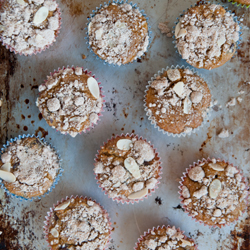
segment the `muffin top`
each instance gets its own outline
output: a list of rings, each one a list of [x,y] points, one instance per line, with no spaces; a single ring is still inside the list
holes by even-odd
[[[9,46],[19,53],[27,54],[31,54],[35,52],[39,51],[43,49],[48,45],[55,41],[55,38],[57,35],[60,24],[59,15],[59,10],[57,7],[57,3],[53,0],[8,0],[4,2],[3,8],[0,14],[0,36],[2,41]]]
[[[169,69],[161,74],[161,76],[157,76],[150,84],[147,91],[145,99],[147,108],[147,113],[152,122],[162,129],[170,133],[179,134],[183,132],[187,133],[201,125],[203,121],[203,117],[207,114],[207,110],[210,105],[211,97],[210,91],[205,81],[188,69]]]
[[[213,4],[202,4],[191,8],[183,14],[175,28],[175,36],[177,44],[177,48],[183,59],[186,59],[188,63],[197,68],[201,68],[210,69],[218,67],[222,65],[232,57],[236,49],[236,43],[239,39],[239,32],[240,28],[236,21],[234,21],[233,15],[225,10],[222,6]]]
[[[100,205],[93,201],[86,198],[77,197],[75,198],[71,198],[55,206],[55,207],[48,222],[48,227],[47,238],[52,250],[62,249],[75,250],[84,250],[88,249],[89,250],[104,249],[109,240],[110,236],[110,224],[109,219],[107,214]]]
[[[190,215],[210,226],[214,225],[219,226],[232,222],[238,218],[246,208],[246,198],[248,194],[246,182],[237,168],[230,164],[214,159],[210,160],[212,161],[201,162],[195,166],[190,168],[187,173],[183,178],[180,194],[183,200],[184,208],[188,211]]]
[[[110,5],[105,5],[92,17],[88,27],[89,43],[95,54],[110,64],[118,64],[116,65],[126,64],[142,56],[146,50],[149,42],[147,19],[142,15],[138,9],[133,7],[129,4],[121,4],[111,3]]]
[[[102,147],[97,156],[94,171],[97,177],[98,182],[103,189],[108,193],[109,197],[125,202],[129,202],[129,200],[134,200],[139,199],[145,196],[149,193],[156,187],[160,173],[161,168],[160,165],[159,158],[152,146],[147,142],[132,135],[124,135],[112,139]]]
[[[145,235],[140,238],[136,248],[134,249],[139,250],[168,250],[175,249],[179,250],[183,249],[188,250],[195,250],[195,246],[193,240],[190,239],[185,236],[180,230],[173,227],[172,228],[168,226],[168,227],[162,226],[164,227],[161,227],[155,228]]]
[[[86,72],[83,71],[81,67],[71,68],[62,69],[48,77],[46,83],[39,86],[40,96],[37,100],[36,104],[48,124],[62,133],[65,134],[67,133],[74,137],[79,133],[89,128],[98,121],[100,112],[102,111],[103,100],[100,92],[100,88],[95,78]]]
[[[43,194],[49,190],[55,179],[58,173],[60,168],[58,155],[56,154],[55,150],[45,143],[38,138],[32,137],[34,138],[26,138],[15,141],[9,146],[4,151],[1,156],[0,167],[0,176],[3,180],[4,185],[10,192],[22,197],[29,198],[39,196]]]

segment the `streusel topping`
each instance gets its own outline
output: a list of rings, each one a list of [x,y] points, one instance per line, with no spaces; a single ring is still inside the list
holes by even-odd
[[[204,80],[188,69],[169,69],[152,81],[148,89],[146,96],[147,112],[152,122],[157,124],[162,129],[168,132],[173,133],[189,132],[194,128],[198,127],[202,122],[204,117],[206,116],[208,107],[210,106],[211,98],[210,90]]]
[[[103,99],[100,92],[100,88],[95,78],[90,76],[87,72],[84,72],[81,67],[74,68],[76,69],[70,68],[62,69],[48,77],[48,78],[45,84],[39,86],[40,96],[37,100],[36,104],[48,124],[62,133],[65,134],[67,133],[74,137],[79,133],[91,127],[92,125],[97,123],[100,112],[102,111]]]
[[[85,199],[78,197],[74,198],[71,198],[56,206],[54,210],[50,219],[49,224],[48,240],[53,250],[59,249],[80,250],[89,250],[104,249],[109,240],[110,234],[110,226],[109,219],[107,214],[100,205],[93,201]]]
[[[16,141],[6,148],[5,152],[1,155],[0,168],[1,171],[5,171],[13,175],[14,177],[13,181],[6,180],[4,183],[5,187],[11,192],[20,196],[29,198],[43,194],[49,190],[56,177],[59,172],[60,167],[59,163],[59,159],[57,154],[53,148],[46,144],[38,138],[24,138]],[[1,175],[6,173],[1,173]]]
[[[237,219],[246,208],[246,198],[248,194],[246,183],[242,175],[237,168],[230,164],[214,159],[212,161],[202,162],[188,170],[187,176],[184,177],[181,188],[181,195],[183,199],[183,203],[189,214],[199,220],[204,222],[209,225],[217,225],[229,223]]]
[[[51,0],[7,0],[4,4],[3,10],[0,14],[0,36],[2,41],[14,49],[19,53],[27,54],[31,54],[35,52],[44,49],[48,45],[55,41],[55,37],[57,36],[60,24],[59,15],[59,10],[55,1]]]
[[[225,10],[222,6],[213,4],[205,4],[203,5],[199,5],[191,8],[180,18],[179,22],[176,26],[175,32],[175,36],[177,40],[177,48],[183,59],[186,59],[188,63],[198,68],[205,68],[210,69],[215,65],[220,66],[222,61],[230,54],[232,56],[236,48],[236,43],[239,39],[239,33],[240,27],[234,20],[233,15]]]
[[[88,26],[89,43],[95,54],[111,64],[115,64],[119,65],[128,63],[142,56],[146,50],[149,42],[148,29],[146,18],[141,14],[139,10],[133,7],[129,4],[120,4],[112,3],[108,5],[104,5],[91,20]]]
[[[122,199],[126,201],[129,200],[139,199],[147,195],[151,189],[154,189],[157,185],[160,172],[160,165],[159,158],[150,144],[144,140],[128,136],[122,136],[111,140],[106,145],[102,146],[96,159],[94,171],[97,176],[98,181],[100,185],[108,194],[112,198]]]
[[[194,242],[186,237],[185,236],[180,230],[173,227],[172,228],[168,226],[168,227],[162,226],[164,227],[161,227],[155,228],[148,233],[140,239],[137,248],[136,246],[136,250],[165,250],[180,249],[193,250],[195,249]]]

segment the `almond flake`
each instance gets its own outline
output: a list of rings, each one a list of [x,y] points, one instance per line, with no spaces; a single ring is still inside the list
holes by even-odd
[[[121,139],[117,141],[117,147],[118,149],[128,151],[130,148],[130,144],[131,146],[132,141],[128,139]]]
[[[54,228],[53,227],[50,231],[51,234],[56,238],[58,238],[59,234],[59,232]]]
[[[25,5],[25,1],[23,0],[17,0],[17,3],[21,5]]]
[[[16,179],[15,175],[14,175],[11,173],[6,171],[0,170],[0,179],[1,177],[4,181],[12,183],[16,181]]]
[[[222,36],[222,38],[221,36],[217,42],[218,46],[221,47],[226,41],[226,40],[225,36]]]
[[[184,106],[183,110],[184,114],[190,114],[191,109],[192,107],[192,103],[188,97],[186,97],[184,101]]]
[[[222,188],[221,185],[222,187],[220,180],[216,179],[212,181],[209,187],[209,194],[210,198],[214,198],[213,199],[217,198],[217,197],[219,194]]]
[[[139,199],[147,195],[148,193],[148,189],[146,188],[139,191],[134,193],[133,193],[128,196],[129,199]]]
[[[91,77],[89,77],[87,81],[87,84],[90,91],[93,96],[97,99],[100,97],[100,91],[98,83],[95,78]]]
[[[179,21],[175,28],[175,37],[177,38],[179,31],[180,33],[181,25]]]
[[[176,38],[184,37],[187,33],[187,30],[185,29],[180,29],[180,30],[177,35]]]
[[[54,210],[57,211],[58,210],[62,210],[66,209],[69,205],[70,204],[70,200],[69,200],[67,201],[66,201],[62,203],[57,206],[56,206]]]
[[[127,170],[133,175],[133,177],[137,179],[141,177],[141,176],[138,164],[136,162],[132,157],[129,157],[124,160],[124,165]]]
[[[209,162],[208,166],[217,171],[224,171],[224,169],[221,165],[214,163],[216,164],[210,163]]]
[[[1,170],[5,171],[10,172],[11,166],[12,165],[8,162],[4,164],[3,164],[1,168]]]
[[[184,84],[181,80],[180,82],[176,83],[173,88],[173,89],[178,96],[182,97],[184,90]]]
[[[194,244],[192,242],[182,239],[181,240],[182,242],[181,247],[191,246]]]
[[[103,32],[103,28],[101,28],[95,31],[95,36],[97,40],[101,40]]]
[[[34,25],[36,25],[36,26],[40,24],[44,21],[45,21],[48,16],[49,12],[47,8],[43,6],[44,7],[42,7],[38,10],[34,16],[33,21]]]

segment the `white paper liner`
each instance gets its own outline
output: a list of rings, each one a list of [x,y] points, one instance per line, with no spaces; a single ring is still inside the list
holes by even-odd
[[[178,20],[175,23],[175,24],[172,31],[173,35],[172,38],[175,40],[172,43],[174,44],[174,48],[177,50],[175,51],[182,59],[182,57],[177,48],[177,44],[175,36],[175,28],[181,18],[188,10],[193,7],[191,4],[190,8],[183,10],[183,12],[180,16],[176,18]],[[240,29],[241,31],[242,29],[241,24],[236,15],[230,10],[228,10],[228,7],[227,7],[222,4],[216,2],[216,5],[220,5],[228,12],[232,15],[235,22],[239,25]],[[240,42],[241,44],[242,36],[241,38],[242,33],[243,32],[239,31],[239,39],[236,43],[236,50],[234,54],[231,59],[234,58],[237,53],[237,51],[239,48]],[[212,2],[210,1],[205,1],[207,0],[203,1],[207,4],[209,4]],[[193,5],[196,6],[200,5],[198,4]],[[199,69],[203,69],[205,68],[201,68]],[[183,60],[187,61],[184,59],[183,59]],[[191,66],[195,67],[192,65],[191,65]],[[222,66],[225,64],[221,65]],[[231,0],[227,0],[229,1]],[[229,59],[228,61],[230,61]]]
[[[188,132],[184,132],[177,134],[168,132],[158,126],[156,122],[154,122],[153,118],[148,111],[148,109],[146,101],[146,97],[149,87],[150,89],[151,84],[156,78],[157,76],[161,76],[163,73],[169,69],[188,69],[192,71],[193,73],[201,78],[205,81],[203,77],[196,71],[195,70],[188,67],[182,66],[177,65],[177,66],[172,65],[171,67],[163,68],[156,74],[152,77],[151,76],[151,81],[148,81],[148,85],[146,87],[144,98],[144,109],[148,118],[153,126],[158,129],[158,131],[168,135],[168,136],[179,137],[184,137],[187,135],[191,135],[192,133],[196,133],[197,131],[203,127],[207,119],[209,119],[209,118],[211,114],[211,103],[206,112],[206,116],[204,118],[203,116],[203,121],[201,125],[196,128],[195,128]]]
[[[109,196],[109,195],[105,188],[101,187],[101,182],[99,182],[99,180],[97,176],[99,174],[93,173],[95,174],[95,178],[99,187],[100,188],[101,188],[105,195],[106,195],[114,201],[118,202],[117,203],[121,202],[123,204],[130,204],[139,203],[139,201],[144,201],[142,200],[146,199],[154,193],[158,187],[158,186],[160,183],[160,181],[162,173],[162,168],[161,166],[162,162],[160,161],[161,159],[159,155],[154,147],[155,146],[149,143],[151,142],[136,135],[127,133],[127,134],[116,135],[115,138],[113,135],[105,144],[104,142],[102,147],[104,147],[111,141],[118,138],[130,137],[131,139],[134,138],[142,140],[150,144],[151,147],[153,149],[158,162],[159,162],[158,170],[159,172],[158,173],[159,177],[157,178],[157,182],[154,188],[148,190],[148,194],[145,196],[139,199],[124,199],[120,197],[116,197],[114,198]],[[97,159],[99,155],[100,151],[99,149],[96,154],[95,163],[98,162]]]
[[[100,98],[101,96],[103,100],[102,103],[102,107],[100,113],[98,113],[98,119],[96,123],[92,123],[89,127],[87,127],[83,130],[78,133],[78,134],[90,132],[89,131],[92,129],[97,125],[103,115],[102,113],[104,112],[104,108],[105,99],[104,101],[105,96],[103,95],[104,93],[102,85],[101,87],[101,82],[98,82],[99,87],[100,91]],[[57,73],[61,70],[67,69],[69,68],[73,69],[74,71],[77,66],[75,68],[72,64],[71,68],[70,66],[65,67],[64,65],[62,68],[58,68],[58,70],[54,70],[54,73],[50,72],[50,76],[51,76],[56,73]],[[83,73],[90,76],[95,78],[97,80],[99,79],[94,76],[96,75],[91,75],[92,71],[88,71],[88,69],[83,69],[85,68],[81,67],[83,71]],[[67,134],[66,132],[64,133],[56,128],[55,128],[57,132],[59,132],[66,135]],[[42,85],[45,85],[47,81],[46,79]],[[40,92],[39,95],[40,97]],[[46,119],[45,120],[47,123]]]
[[[226,224],[221,224],[209,225],[205,223],[205,222],[201,220],[197,220],[194,216],[191,215],[187,209],[187,206],[184,205],[183,202],[185,198],[182,195],[182,189],[184,178],[187,177],[189,171],[193,168],[203,163],[212,163],[212,160],[208,157],[207,159],[203,158],[203,159],[193,163],[193,165],[190,165],[189,168],[186,168],[186,172],[183,172],[183,176],[181,177],[181,181],[179,182],[180,186],[178,187],[180,191],[178,192],[180,196],[178,197],[181,199],[181,203],[185,213],[186,213],[194,220],[200,224],[207,226],[210,228],[214,228],[219,227],[219,228],[223,227],[227,225],[235,224],[238,220],[240,217],[239,215],[234,221],[225,223]],[[238,167],[234,166],[239,172],[239,173],[242,177],[242,183],[243,181],[245,185],[246,183],[246,189],[244,190],[248,191],[248,195],[246,198],[246,206],[247,208],[248,201],[247,197],[249,196],[249,187],[246,178],[244,177],[242,172]],[[230,163],[224,160],[222,160],[219,158],[217,158],[216,161],[225,163],[229,165]],[[246,212],[246,208],[245,210],[241,212],[244,213]]]
[[[59,152],[49,143],[45,141],[45,139],[38,136],[27,134],[28,135],[22,134],[24,135],[19,135],[19,136],[12,139],[12,137],[9,141],[8,140],[1,150],[1,154],[5,152],[5,151],[13,142],[26,138],[37,138],[42,141],[42,142],[48,146],[50,146],[56,153],[57,154],[60,168],[58,171],[58,172],[53,183],[50,187],[47,192],[46,192],[42,195],[36,197],[28,198],[20,196],[10,192],[5,186],[1,178],[0,180],[0,184],[1,188],[3,188],[7,194],[13,197],[17,198],[22,201],[31,201],[35,200],[40,199],[50,193],[55,187],[59,181],[60,177],[61,177],[64,170],[61,167],[61,163],[62,161]]]
[[[137,8],[137,4],[133,4],[131,1],[129,4],[128,0],[110,0],[108,3],[104,2],[104,4],[100,4],[100,7],[96,7],[96,10],[92,10],[92,13],[94,14],[90,14],[90,18],[87,18],[88,22],[86,23],[87,27],[85,28],[87,37],[86,35],[85,39],[88,41],[86,43],[90,52],[94,54],[96,58],[97,59],[103,62],[104,65],[107,65],[115,67],[119,67],[123,65],[127,65],[132,63],[137,60],[139,60],[144,56],[145,56],[152,41],[152,35],[151,26],[148,25],[148,32],[149,42],[147,48],[144,52],[142,56],[134,58],[134,60],[126,64],[119,65],[115,64],[111,64],[101,58],[95,54],[91,47],[89,43],[88,26],[91,21],[91,19],[95,16],[98,11],[102,9],[103,6],[111,4],[111,3],[122,4],[126,3],[131,5],[134,8],[138,9],[142,15],[146,18],[147,24],[148,24],[149,19],[146,15],[144,10],[140,10],[138,6]]]
[[[169,228],[175,229],[175,226],[172,227],[168,225],[168,226],[163,225],[163,226],[154,227],[151,229],[150,229],[146,232],[144,232],[144,235],[141,235],[137,242],[135,248],[134,246],[134,250],[139,250],[139,244],[143,241],[144,241],[146,236],[147,236],[152,233],[150,232],[155,232],[160,229],[165,229],[166,231],[168,227]],[[194,245],[193,247],[197,250],[198,250],[197,246],[194,241],[195,240],[188,238],[185,234],[184,236],[184,231],[182,231],[178,228],[177,227],[177,232],[183,233],[181,234],[185,237],[182,239],[187,240],[193,243]]]
[[[57,201],[57,203],[52,205],[54,206],[52,207],[51,207],[49,212],[47,212],[47,216],[45,216],[45,219],[43,229],[45,235],[44,237],[46,240],[49,246],[47,246],[51,249],[52,249],[50,243],[48,239],[49,230],[50,222],[52,216],[54,212],[55,207],[60,204],[70,199],[74,199],[78,198],[82,199],[86,201],[92,201],[96,203],[102,210],[104,214],[105,217],[107,218],[109,226],[109,237],[106,244],[102,250],[106,250],[107,249],[111,239],[111,235],[112,231],[111,222],[108,212],[98,203],[90,198],[81,196],[75,196],[71,195],[70,197],[66,196],[66,198],[62,198],[61,201]]]
[[[3,42],[1,36],[0,37],[0,41],[2,44],[2,45],[6,47],[6,49],[10,50],[10,52],[14,52],[16,54],[27,56],[35,55],[44,51],[50,47],[55,41],[56,43],[56,38],[57,38],[60,32],[61,27],[62,23],[61,18],[61,13],[60,9],[57,3],[57,7],[56,12],[58,13],[59,17],[59,26],[57,30],[55,30],[55,37],[53,41],[49,44],[47,44],[44,48],[40,48],[36,50],[35,50],[31,53],[30,54],[26,53],[20,51],[20,52],[15,50],[15,48],[14,48],[8,44]],[[2,6],[1,5],[1,0],[0,3],[0,10]],[[52,0],[54,1],[56,0]]]

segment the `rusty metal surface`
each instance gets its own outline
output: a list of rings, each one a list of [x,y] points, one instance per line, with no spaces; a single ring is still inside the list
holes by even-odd
[[[178,197],[178,181],[188,165],[204,157],[218,157],[227,160],[240,167],[249,180],[250,174],[250,125],[250,83],[249,69],[250,65],[250,30],[249,32],[250,20],[249,10],[237,8],[225,3],[232,10],[243,18],[243,40],[237,55],[222,67],[211,71],[199,70],[209,85],[214,99],[218,100],[218,104],[213,107],[212,113],[202,129],[188,137],[182,138],[165,137],[150,124],[143,109],[143,98],[145,87],[152,76],[159,70],[168,66],[179,64],[185,64],[175,52],[171,39],[161,34],[157,27],[159,22],[169,20],[169,27],[173,26],[176,18],[181,12],[195,2],[191,0],[158,0],[136,1],[139,7],[147,13],[153,35],[153,39],[147,54],[142,60],[126,66],[118,67],[107,66],[90,54],[84,39],[87,17],[102,1],[62,0],[58,2],[62,12],[62,28],[56,43],[49,49],[39,55],[27,57],[15,55],[0,46],[0,97],[2,101],[0,121],[0,146],[8,139],[24,133],[37,134],[42,136],[60,151],[65,171],[59,183],[51,193],[39,201],[29,202],[22,202],[9,198],[0,189],[0,249],[13,249],[41,250],[48,249],[42,230],[44,217],[51,206],[66,195],[80,195],[89,196],[98,201],[109,213],[113,224],[112,242],[109,249],[116,250],[133,249],[138,238],[147,229],[163,224],[180,227],[187,235],[194,238],[200,249],[205,250],[235,249],[244,250],[250,249],[250,208],[236,224],[220,229],[210,229],[193,221],[182,211]],[[93,173],[94,156],[101,144],[114,135],[129,132],[139,134],[153,143],[159,152],[163,163],[163,177],[158,191],[146,200],[134,205],[124,205],[118,204],[107,198],[97,186]],[[68,65],[83,66],[93,72],[100,80],[106,95],[105,111],[100,123],[91,131],[73,138],[61,134],[48,126],[34,104],[38,94],[38,85],[42,83],[50,72],[59,67]],[[226,103],[233,97],[242,96],[243,101],[232,107],[226,107]],[[217,136],[222,127],[230,131],[229,138],[221,139]],[[238,94],[243,89],[244,94]]]

